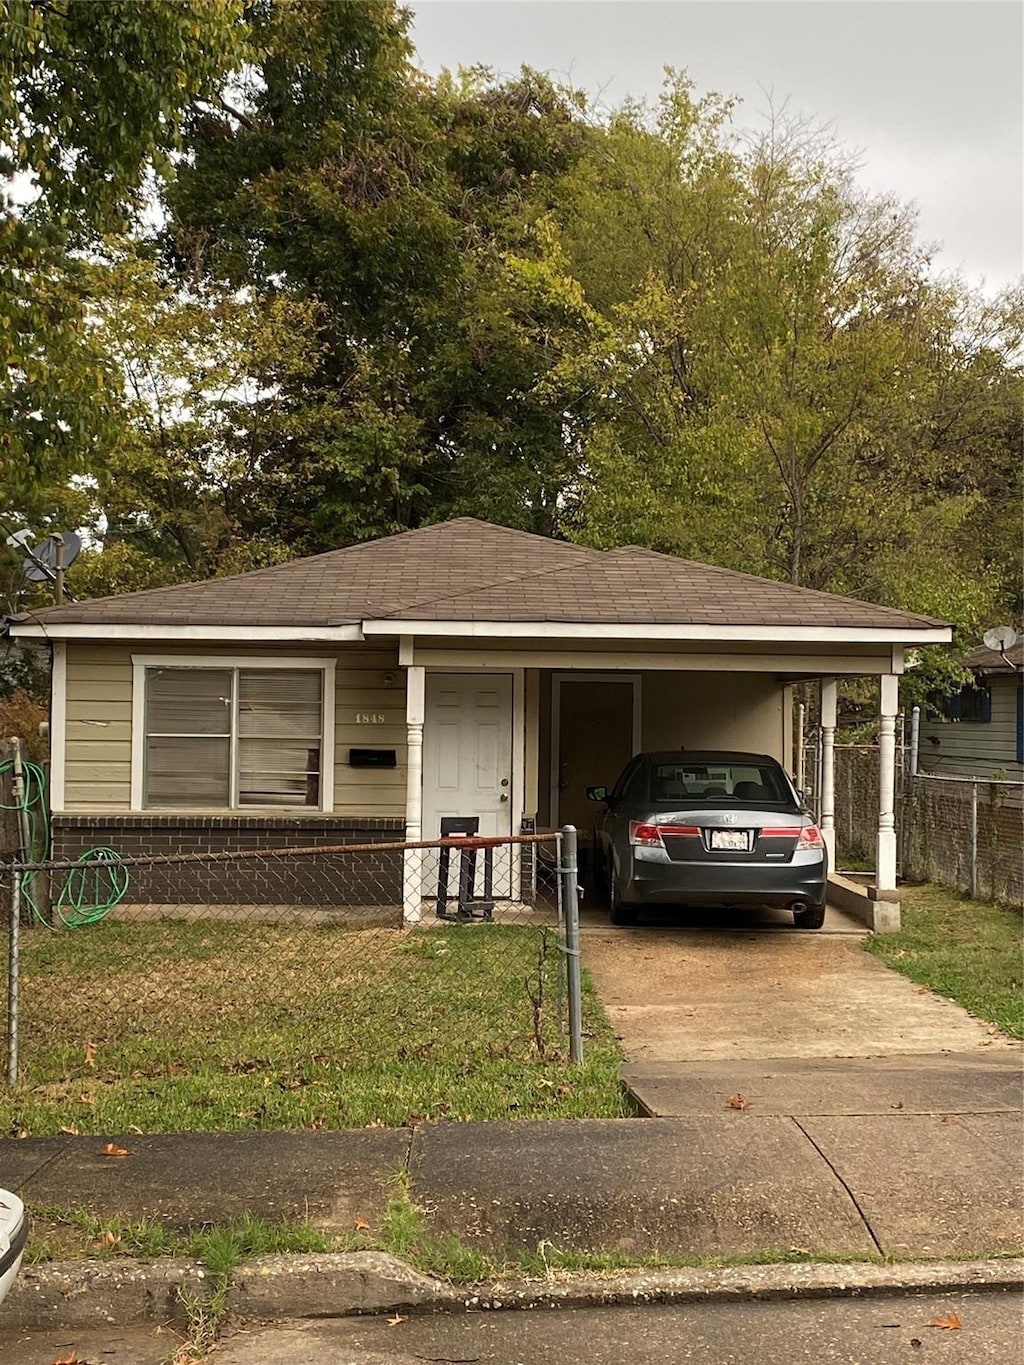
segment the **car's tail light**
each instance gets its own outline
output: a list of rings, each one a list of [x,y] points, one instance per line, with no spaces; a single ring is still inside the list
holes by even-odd
[[[822,833],[816,825],[809,825],[802,829],[796,845],[796,850],[816,849],[821,851],[825,847]]]
[[[634,821],[630,821],[629,828],[629,841],[632,846],[641,847],[663,847],[659,828],[656,824]]]
[[[796,840],[795,850],[818,849],[824,849],[824,842],[820,829],[815,825],[790,827],[766,827],[761,830],[761,838],[790,838]]]

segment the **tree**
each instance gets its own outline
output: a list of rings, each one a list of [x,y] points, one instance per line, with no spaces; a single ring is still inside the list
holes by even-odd
[[[498,87],[481,71],[431,84],[411,68],[406,14],[384,0],[364,4],[268,3],[252,7],[256,61],[234,113],[205,111],[191,123],[189,160],[170,195],[169,255],[181,275],[227,291],[249,285],[266,300],[278,296],[316,308],[320,342],[315,369],[280,387],[292,426],[250,472],[283,534],[296,549],[315,550],[471,509],[514,524],[551,531],[569,463],[565,413],[580,395],[543,386],[556,365],[560,333],[588,325],[579,291],[553,267],[543,224],[561,176],[577,157],[588,133],[573,102],[533,72]]]
[[[912,214],[893,200],[864,196],[842,151],[808,127],[779,119],[753,144],[742,145],[729,134],[729,106],[710,97],[697,101],[686,78],[672,78],[656,112],[634,104],[623,108],[569,179],[560,241],[586,301],[601,315],[585,346],[564,363],[594,391],[593,416],[581,440],[583,459],[576,499],[562,499],[567,533],[599,546],[627,541],[934,615],[959,626],[959,643],[918,671],[919,689],[960,679],[956,658],[994,616],[1020,610],[1020,489],[1021,303],[1019,292],[987,303],[956,283],[932,278]]]
[[[225,73],[240,62],[246,37],[242,0],[104,0],[4,0],[0,9],[0,174],[7,184],[0,198],[0,344],[4,377],[0,391],[0,512],[38,515],[41,489],[63,487],[71,473],[94,469],[117,421],[121,379],[90,333],[89,314],[102,281],[94,254],[106,235],[139,218],[155,177],[168,174],[186,112],[218,100]]]

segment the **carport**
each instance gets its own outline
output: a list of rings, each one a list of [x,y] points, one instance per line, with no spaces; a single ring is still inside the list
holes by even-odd
[[[835,837],[834,744],[837,684],[843,676],[877,679],[879,763],[876,887],[882,893],[896,886],[895,725],[906,650],[951,639],[950,627],[930,618],[631,547],[604,552],[521,536],[530,558],[497,583],[363,624],[364,635],[397,635],[407,682],[408,769],[406,823],[408,838],[432,837],[437,808],[473,794],[453,790],[462,766],[451,757],[464,746],[472,757],[500,744],[500,699],[492,695],[495,678],[507,677],[512,751],[508,774],[496,775],[497,812],[511,808],[513,833],[531,819],[542,829],[572,823],[587,832],[593,819],[584,794],[587,785],[610,784],[632,753],[651,748],[736,748],[771,754],[793,771],[793,687],[809,680],[820,685],[822,746],[820,821],[834,867]],[[476,701],[455,697],[453,678],[476,679]],[[449,710],[431,704],[431,691],[452,684]],[[483,582],[494,570],[482,556],[472,576]],[[470,523],[470,540],[484,531],[481,523]],[[449,767],[448,790],[439,772]]]

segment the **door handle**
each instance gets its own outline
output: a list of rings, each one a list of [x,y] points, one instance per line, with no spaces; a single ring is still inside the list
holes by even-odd
[[[504,803],[509,801],[509,796],[507,792],[502,792],[500,795],[500,802]]]

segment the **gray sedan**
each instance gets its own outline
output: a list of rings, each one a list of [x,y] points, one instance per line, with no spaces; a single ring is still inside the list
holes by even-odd
[[[792,911],[797,927],[819,929],[824,922],[827,860],[823,837],[782,766],[770,756],[743,752],[680,750],[642,753],[633,758],[610,791],[603,787],[587,788],[587,797],[606,806],[595,827],[594,850],[597,880],[607,897],[613,924],[633,923],[643,905],[670,904],[783,907]]]

